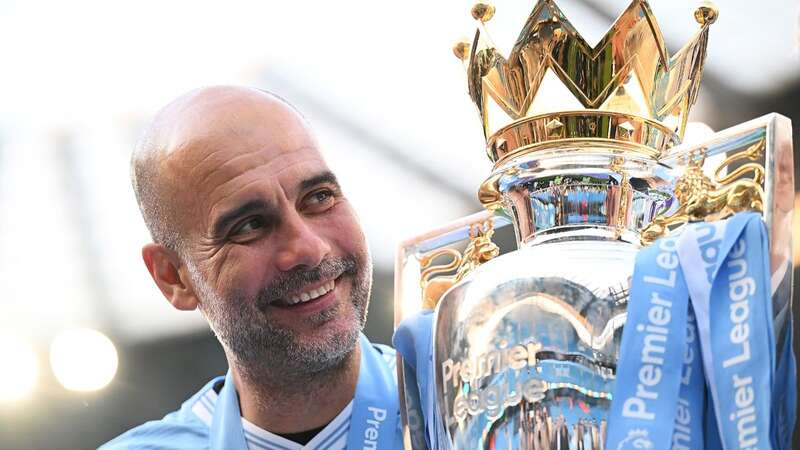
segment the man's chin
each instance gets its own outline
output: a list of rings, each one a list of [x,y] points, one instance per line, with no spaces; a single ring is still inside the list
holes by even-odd
[[[295,368],[299,374],[305,372],[309,374],[322,372],[340,366],[354,350],[357,344],[360,330],[354,323],[342,320],[330,320],[312,332],[306,330],[293,335],[292,351],[297,359],[293,362],[300,364]]]
[[[305,324],[299,329],[295,329],[291,331],[295,345],[299,348],[320,349],[339,347],[353,341],[357,341],[360,330],[357,322],[353,317],[338,316],[329,318],[319,319],[310,324]]]

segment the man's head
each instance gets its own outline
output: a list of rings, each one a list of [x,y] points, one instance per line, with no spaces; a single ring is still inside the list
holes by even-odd
[[[356,216],[324,160],[306,122],[293,107],[275,95],[258,90],[235,87],[213,87],[193,91],[172,102],[158,114],[132,158],[132,180],[140,207],[154,241],[143,248],[143,259],[160,290],[176,308],[184,310],[201,309],[229,355],[243,371],[266,370],[277,375],[308,375],[337,366],[353,349],[365,319],[371,281],[371,263],[362,230]]]

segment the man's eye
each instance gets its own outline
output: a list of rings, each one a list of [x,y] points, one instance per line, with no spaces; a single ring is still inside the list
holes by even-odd
[[[331,191],[325,190],[323,191],[319,191],[313,194],[312,195],[312,200],[318,203],[323,203],[333,197],[333,193]]]
[[[323,189],[312,193],[307,196],[303,205],[304,209],[314,212],[320,212],[330,207],[334,203],[335,195],[333,191],[329,189]]]
[[[264,222],[262,218],[258,217],[251,217],[242,222],[233,229],[231,233],[232,236],[236,236],[253,232],[258,230],[264,227]]]

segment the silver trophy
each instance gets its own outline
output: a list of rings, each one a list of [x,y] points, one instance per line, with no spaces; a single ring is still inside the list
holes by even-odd
[[[484,28],[495,9],[481,2],[471,9],[479,27],[473,42],[459,42],[453,50],[467,68],[470,94],[480,113],[494,170],[480,188],[478,196],[487,210],[406,241],[400,247],[397,258],[395,324],[417,310],[434,309],[434,373],[436,413],[440,419],[432,447],[459,449],[603,449],[634,259],[640,248],[691,221],[722,219],[740,211],[761,211],[770,233],[770,261],[776,342],[781,342],[790,308],[792,282],[791,239],[794,192],[791,125],[787,118],[774,114],[725,130],[700,144],[681,145],[689,110],[697,98],[709,29],[719,13],[707,4],[694,13],[700,28],[690,43],[669,58],[655,18],[645,0],[634,0],[594,49],[588,45],[552,0],[540,0],[533,10],[507,59],[494,48]],[[415,384],[403,382],[413,375],[406,364],[399,365],[407,448],[426,448],[419,394]],[[509,233],[512,226],[517,246],[497,246],[492,239],[496,234]],[[563,90],[538,96],[540,86],[557,80]]]

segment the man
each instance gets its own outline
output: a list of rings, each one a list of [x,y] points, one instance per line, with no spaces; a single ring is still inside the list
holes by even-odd
[[[103,449],[133,448],[148,449],[288,449],[401,448],[393,351],[387,347],[372,345],[362,334],[371,285],[371,260],[357,217],[323,158],[307,123],[291,105],[271,93],[241,87],[213,87],[197,90],[180,97],[159,112],[132,158],[132,180],[139,204],[154,241],[142,248],[143,261],[160,291],[179,310],[200,310],[223,346],[229,365],[229,373],[210,382],[175,412],[131,430],[107,444]]]

